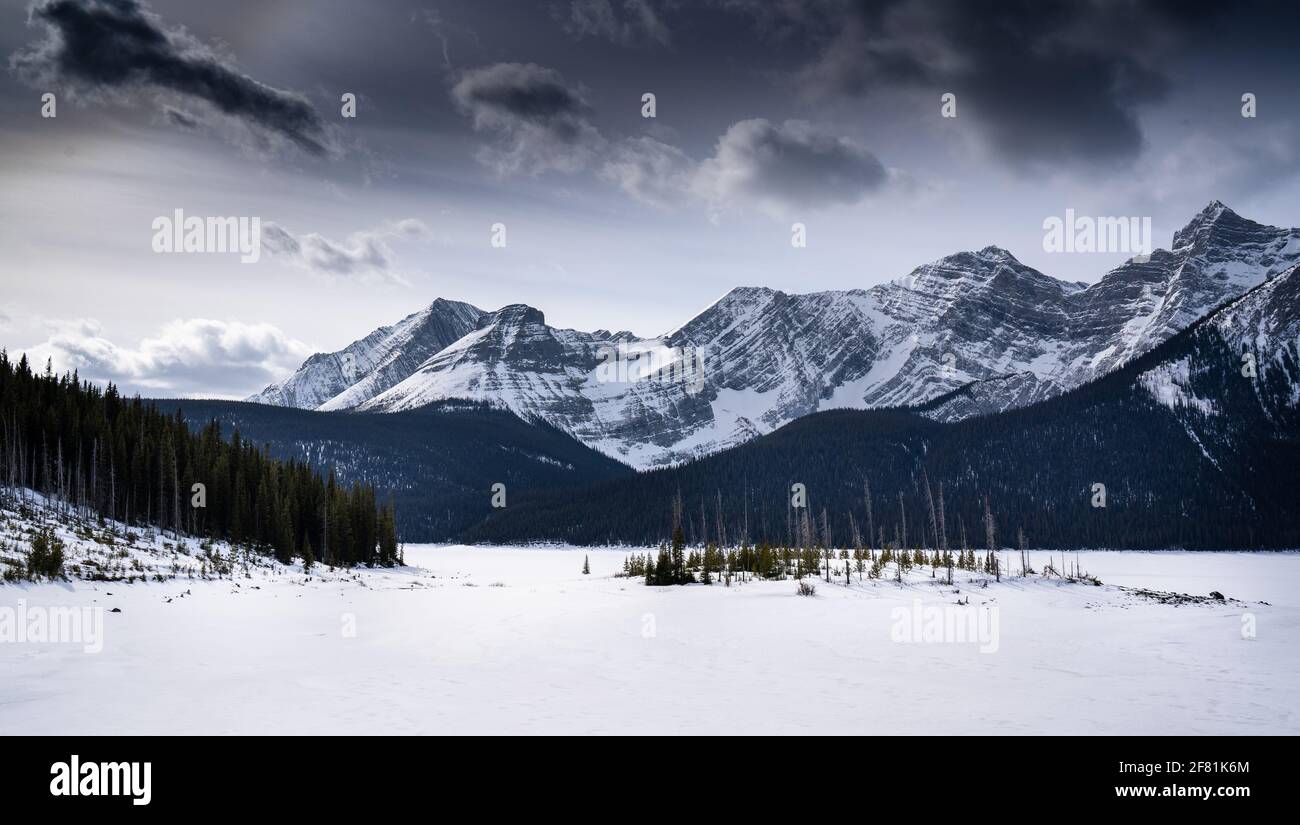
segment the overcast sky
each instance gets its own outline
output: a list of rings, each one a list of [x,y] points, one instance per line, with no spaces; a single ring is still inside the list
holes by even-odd
[[[1151,216],[1158,247],[1213,198],[1264,224],[1298,225],[1300,154],[1300,16],[1294,3],[946,2],[843,0],[222,0],[53,0],[0,0],[0,345],[142,394],[242,397],[287,374],[310,352],[334,350],[443,296],[491,309],[520,301],[540,308],[552,325],[656,335],[678,325],[736,285],[763,285],[797,292],[868,287],[953,252],[996,244],[1052,276],[1093,282],[1128,254],[1049,254],[1043,250],[1044,218],[1064,215]],[[248,265],[232,254],[158,254],[152,222],[178,209],[192,216],[257,216],[263,223],[263,255]],[[807,225],[807,248],[791,247],[793,222]],[[940,116],[944,93],[956,95],[956,118]],[[57,117],[41,117],[45,92],[56,94]],[[341,116],[343,94],[357,96],[357,117]],[[1244,93],[1256,95],[1257,117],[1241,117]],[[656,95],[656,118],[642,117],[644,93]],[[506,225],[506,247],[490,244],[495,223]]]

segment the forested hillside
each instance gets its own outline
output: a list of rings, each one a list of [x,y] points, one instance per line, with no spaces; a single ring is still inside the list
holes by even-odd
[[[404,542],[450,540],[492,512],[492,485],[503,483],[508,506],[528,488],[562,489],[633,475],[632,469],[586,446],[544,422],[526,422],[507,411],[472,402],[447,402],[408,412],[391,414],[313,411],[229,401],[161,400],[155,402],[162,410],[178,410],[191,423],[219,420],[226,431],[235,429],[275,457],[331,469],[343,483],[359,482],[378,490],[381,500],[396,502],[398,532]]]
[[[151,403],[121,397],[113,384],[101,389],[71,375],[35,374],[24,357],[14,364],[0,351],[0,494],[24,499],[28,490],[39,492],[57,508],[134,525],[151,525],[171,532],[224,539],[275,554],[283,562],[299,558],[339,565],[395,563],[399,556],[394,506],[378,500],[373,485],[343,485],[304,462],[270,457],[237,432],[227,434],[217,422],[188,422],[181,414],[169,415]]]

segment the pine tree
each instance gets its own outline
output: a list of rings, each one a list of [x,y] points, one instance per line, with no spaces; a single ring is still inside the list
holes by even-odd
[[[286,500],[279,510],[278,518],[274,527],[274,548],[277,559],[283,564],[289,564],[292,560],[294,549],[292,517],[288,502]]]
[[[32,541],[26,564],[27,577],[34,580],[42,578],[54,579],[62,577],[65,545],[52,530],[47,528],[36,533]]]
[[[586,575],[590,575],[590,570],[588,557],[584,555],[584,561],[582,570],[582,574]]]

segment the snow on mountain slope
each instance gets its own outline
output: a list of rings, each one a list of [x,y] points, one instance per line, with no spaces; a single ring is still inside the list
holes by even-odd
[[[1172,409],[1185,408],[1193,409],[1203,415],[1217,415],[1219,412],[1213,400],[1198,397],[1190,387],[1192,367],[1188,359],[1181,359],[1160,365],[1139,375],[1139,384],[1162,404]]]
[[[661,339],[640,339],[628,333],[588,333],[550,328],[537,309],[518,304],[474,317],[471,306],[460,320],[470,326],[459,340],[397,360],[398,343],[384,350],[391,369],[373,369],[347,389],[323,379],[306,380],[309,363],[275,396],[304,407],[327,392],[308,392],[320,383],[335,392],[321,404],[325,409],[404,410],[452,397],[495,402],[525,417],[539,416],[599,450],[639,468],[668,464],[733,446],[817,410],[915,405],[967,388],[925,411],[937,420],[953,420],[1029,404],[1092,380],[1146,352],[1225,302],[1270,279],[1300,260],[1300,230],[1267,227],[1242,218],[1216,200],[1173,236],[1173,248],[1124,263],[1091,286],[1057,280],[1021,263],[1010,252],[993,246],[949,256],[870,289],[794,295],[761,287],[738,287]],[[636,365],[609,381],[607,362],[612,352]],[[683,363],[702,366],[701,380],[679,380]]]
[[[1300,260],[1300,230],[1267,227],[1242,218],[1216,200],[1174,236],[1172,251],[1156,250],[1147,262],[1131,261],[1107,274],[1098,284],[1078,294],[1072,308],[1074,343],[1069,352],[1074,363],[1088,364],[1066,380],[1074,384],[1121,365],[1185,328],[1227,300],[1240,295],[1283,272]],[[1102,345],[1088,361],[1088,347]]]
[[[485,312],[466,303],[437,299],[424,309],[408,316],[392,326],[382,327],[338,352],[313,354],[294,374],[245,400],[256,403],[312,409],[344,409],[356,406],[404,379],[427,358],[459,339],[476,327]]]
[[[936,420],[952,420],[1017,407],[1088,382],[1132,360],[1187,327],[1222,304],[1274,278],[1300,260],[1300,230],[1267,227],[1242,218],[1216,200],[1174,236],[1173,250],[1156,249],[1148,260],[1134,259],[1107,273],[1097,284],[1065,294],[1055,308],[1062,322],[1058,328],[1044,330],[1034,346],[1026,349],[1007,348],[1001,351],[1012,358],[994,359],[989,351],[967,363],[957,348],[959,362],[972,365],[966,372],[981,383],[926,412]],[[972,316],[975,323],[996,311],[988,307]],[[988,338],[995,351],[1000,326]]]
[[[1216,313],[1209,324],[1239,358],[1232,364],[1243,379],[1249,379],[1253,393],[1266,414],[1275,422],[1285,416],[1296,417],[1300,410],[1300,265],[1297,265]]]
[[[1294,434],[1300,430],[1300,267],[1294,266],[1213,312],[1173,345],[1173,353],[1137,375],[1137,386],[1178,420],[1188,438],[1221,474],[1238,477],[1237,484],[1250,491],[1254,512],[1293,512],[1295,494],[1285,482],[1294,477],[1300,455]]]
[[[423,362],[404,380],[360,405],[360,410],[396,411],[414,409],[446,398],[463,398],[497,403],[523,415],[541,415],[548,418],[562,415],[569,404],[591,408],[578,390],[587,370],[595,367],[598,347],[610,339],[606,336],[554,329],[546,325],[541,311],[518,303],[485,315],[479,327]]]
[[[442,399],[465,398],[496,403],[526,418],[539,417],[568,432],[594,448],[635,465],[643,465],[683,438],[682,421],[697,421],[711,415],[711,406],[687,384],[645,375],[642,364],[653,364],[672,372],[674,354],[660,342],[638,339],[626,333],[584,332],[551,328],[540,311],[524,305],[511,305],[485,316],[481,327],[424,362],[410,377],[358,407],[362,411],[392,412],[417,408]],[[618,373],[611,360],[618,355],[626,359],[623,373]]]

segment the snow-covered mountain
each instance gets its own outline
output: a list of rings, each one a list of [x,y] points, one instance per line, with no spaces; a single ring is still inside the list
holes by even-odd
[[[1238,448],[1243,439],[1238,427],[1255,427],[1248,413],[1261,413],[1270,427],[1293,433],[1300,424],[1300,264],[1221,308],[1196,329],[1186,354],[1158,365],[1138,376],[1140,385],[1158,401],[1171,409],[1184,421],[1190,435],[1214,462],[1231,463],[1229,453]]]
[[[1216,200],[1173,236],[1172,250],[1156,249],[1147,260],[1134,259],[1105,274],[1096,284],[1068,293],[1052,307],[1060,312],[1063,323],[1026,348],[997,346],[987,355],[1004,354],[1010,356],[997,370],[980,370],[994,360],[980,353],[965,373],[980,384],[948,403],[935,406],[927,415],[945,421],[1016,407],[1087,382],[1118,367],[1171,337],[1220,305],[1277,276],[1300,260],[1300,230],[1267,227],[1242,218]],[[991,305],[973,316],[973,322],[1003,321]],[[1004,327],[998,326],[989,341],[996,341]]]
[[[724,449],[817,410],[914,405],[970,385],[971,390],[930,406],[926,415],[948,421],[1020,406],[1075,387],[1132,360],[1219,306],[1300,262],[1300,230],[1267,227],[1242,218],[1216,200],[1173,236],[1172,248],[1126,262],[1090,286],[1049,278],[998,247],[954,254],[871,289],[793,295],[757,286],[734,289],[682,326],[659,339],[640,339],[630,334],[552,329],[537,309],[515,304],[490,313],[446,300],[355,343],[341,353],[313,356],[297,374],[248,400],[325,409],[407,410],[449,397],[487,400],[558,426],[589,445],[637,467],[657,466]],[[347,352],[357,367],[354,381],[341,370]]]
[[[427,359],[474,330],[485,312],[469,304],[441,299],[389,326],[382,327],[338,352],[313,354],[291,376],[246,399],[251,402],[308,409],[345,409],[355,406],[388,389],[408,376]]]

